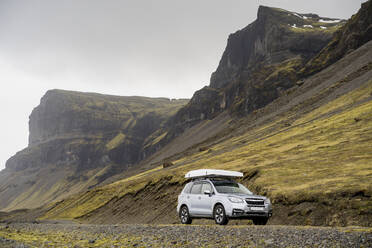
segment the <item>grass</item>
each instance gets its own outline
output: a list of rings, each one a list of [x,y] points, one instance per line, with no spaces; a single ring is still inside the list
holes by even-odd
[[[279,80],[285,78],[292,81],[296,80],[296,72],[298,68],[302,65],[302,59],[298,58],[293,58],[295,59],[290,59],[281,63],[277,66],[275,68],[274,72],[269,75],[265,80],[266,81],[274,82],[277,81],[281,81]]]
[[[139,244],[142,240],[141,234],[136,235],[130,234],[111,235],[106,233],[90,233],[83,231],[74,230],[70,232],[64,231],[45,231],[24,229],[18,230],[8,228],[10,229],[0,229],[0,237],[16,241],[31,247],[101,247],[116,247],[131,246],[134,244]]]
[[[42,218],[76,218],[86,214],[100,207],[115,197],[121,197],[127,194],[134,194],[150,184],[154,184],[166,178],[172,183],[182,184],[185,180],[184,175],[187,171],[200,168],[210,168],[234,170],[250,173],[254,170],[258,172],[254,180],[244,182],[255,189],[258,193],[268,195],[274,203],[281,202],[288,204],[294,204],[306,201],[332,201],[336,202],[347,197],[349,206],[339,207],[351,207],[365,213],[372,210],[372,202],[370,198],[361,200],[352,196],[360,194],[370,196],[372,192],[372,125],[372,101],[367,101],[358,105],[349,106],[371,96],[372,79],[369,83],[303,116],[295,121],[290,128],[276,129],[275,133],[270,131],[278,120],[222,142],[210,147],[213,152],[201,151],[172,162],[176,165],[166,169],[156,168],[106,186],[72,197],[57,204]],[[260,139],[255,138],[255,132],[263,134]],[[337,109],[340,110],[327,117],[326,115]]]
[[[117,147],[121,144],[122,144],[125,139],[126,135],[120,132],[118,135],[117,135],[111,140],[106,144],[106,148],[109,150],[115,149]]]
[[[18,170],[12,174],[12,180],[8,179],[9,185],[13,184],[18,187],[9,187],[2,194],[8,202],[2,206],[6,211],[22,208],[33,208],[38,207],[43,203],[59,200],[79,191],[86,190],[91,186],[96,185],[101,182],[101,178],[107,178],[104,173],[107,168],[115,166],[121,162],[114,150],[124,144],[128,147],[129,157],[127,164],[136,163],[137,156],[131,147],[135,147],[139,153],[146,139],[150,137],[157,142],[163,138],[165,134],[150,134],[155,130],[163,126],[168,119],[172,115],[189,101],[184,99],[176,100],[164,98],[127,97],[59,90],[49,90],[42,99],[42,103],[35,111],[39,110],[46,106],[55,106],[46,108],[44,115],[48,116],[47,120],[55,122],[57,126],[48,124],[42,130],[34,131],[40,133],[40,137],[35,138],[41,143],[35,143],[18,153],[7,165],[11,169]],[[85,168],[81,168],[82,158],[88,153],[105,159],[100,160],[96,158],[82,162]],[[25,185],[27,176],[37,183],[31,185]],[[57,108],[59,113],[51,111]],[[36,178],[44,178],[42,182]],[[151,119],[151,125],[146,125]],[[62,156],[60,160],[57,156]]]

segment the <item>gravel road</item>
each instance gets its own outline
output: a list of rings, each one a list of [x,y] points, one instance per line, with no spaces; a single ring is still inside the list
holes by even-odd
[[[372,230],[368,228],[351,227],[347,228],[313,227],[291,226],[247,226],[183,225],[96,225],[74,224],[37,224],[15,223],[13,224],[0,224],[0,247],[372,247]]]

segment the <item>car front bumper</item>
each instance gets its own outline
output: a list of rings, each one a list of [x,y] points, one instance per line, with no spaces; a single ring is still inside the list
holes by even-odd
[[[226,214],[227,214],[229,218],[246,218],[259,217],[263,217],[270,218],[272,215],[272,209],[271,204],[265,204],[265,206],[250,206],[246,204],[231,204],[226,210]]]

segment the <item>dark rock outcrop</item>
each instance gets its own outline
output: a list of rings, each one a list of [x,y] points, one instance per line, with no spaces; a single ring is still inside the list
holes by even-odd
[[[315,14],[300,14],[276,8],[260,6],[257,15],[257,20],[246,27],[229,36],[226,48],[221,59],[218,67],[211,77],[210,85],[196,92],[188,104],[179,111],[166,125],[167,134],[160,143],[167,143],[186,129],[205,119],[211,119],[226,110],[233,115],[244,115],[264,106],[283,94],[285,90],[295,85],[299,78],[298,73],[305,63],[315,56],[332,38],[332,34],[346,22],[342,20],[320,17]]]
[[[340,59],[345,55],[358,48],[372,39],[372,1],[370,0],[362,4],[361,9],[354,15],[351,18],[343,27],[336,32],[333,37],[331,42],[316,56],[308,62],[301,72],[305,76],[311,75],[327,67],[336,61]]]
[[[52,90],[47,92],[41,100],[40,105],[33,110],[30,116],[29,127],[30,131],[29,138],[29,149],[32,155],[39,157],[38,163],[53,163],[67,159],[78,160],[81,166],[87,166],[92,163],[105,160],[124,165],[135,164],[144,157],[140,153],[144,142],[150,135],[162,126],[166,120],[187,102],[183,100],[171,100],[164,98],[155,99],[140,97],[126,97],[112,96],[90,93],[85,93],[57,90]],[[22,156],[26,156],[21,153],[8,161],[7,167],[18,167],[25,163],[18,161]],[[26,161],[34,161],[28,157]],[[78,145],[73,142],[79,140]],[[41,148],[36,150],[34,146]]]
[[[130,166],[136,164],[153,151],[144,152],[145,142],[157,138],[156,130],[160,129],[172,115],[176,113],[178,109],[186,104],[188,100],[172,100],[164,98],[125,97],[57,90],[51,90],[46,93],[41,100],[39,105],[31,113],[29,123],[29,146],[12,157],[6,163],[6,169],[0,173],[0,208],[34,207],[41,203],[60,198],[78,190],[86,189],[102,182],[106,179],[118,173],[122,173]],[[32,188],[28,182],[33,182]],[[29,197],[19,199],[25,195]]]
[[[300,14],[279,9],[261,6],[255,22],[229,36],[226,48],[218,67],[211,77],[210,85],[196,92],[190,101],[182,100],[171,100],[163,98],[124,97],[56,90],[49,91],[42,99],[39,106],[32,112],[29,123],[30,129],[29,146],[8,160],[6,164],[6,169],[0,172],[0,208],[5,210],[28,207],[36,207],[97,185],[114,175],[139,162],[153,154],[189,128],[204,120],[216,118],[222,111],[234,116],[246,115],[265,106],[288,91],[292,87],[303,87],[305,77],[325,68],[352,50],[371,40],[372,0],[362,5],[361,10],[348,21],[326,18],[313,14]]]
[[[211,76],[210,86],[214,88],[221,88],[231,83],[241,80],[241,76],[248,77],[255,77],[251,74],[259,67],[263,65],[268,66],[298,57],[306,61],[318,53],[331,39],[331,32],[325,31],[315,24],[322,18],[316,15],[300,14],[290,12],[280,9],[260,6],[257,15],[257,20],[243,29],[229,36],[226,48],[217,69]]]

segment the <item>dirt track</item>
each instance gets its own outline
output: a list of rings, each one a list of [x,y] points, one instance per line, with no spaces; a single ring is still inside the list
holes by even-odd
[[[359,228],[300,227],[296,226],[246,226],[186,225],[93,225],[71,224],[31,224],[18,223],[14,224],[0,224],[0,247],[124,247],[372,247],[372,230]]]

